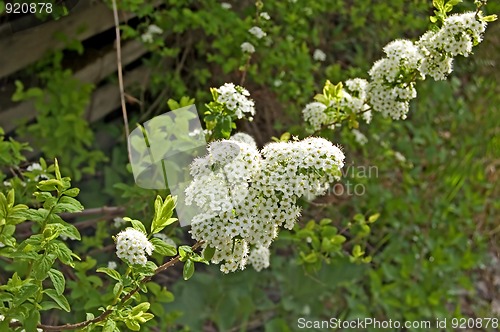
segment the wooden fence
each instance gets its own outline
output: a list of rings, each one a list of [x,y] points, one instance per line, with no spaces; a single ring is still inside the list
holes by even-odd
[[[57,37],[62,33],[70,40],[76,39],[82,42],[96,35],[114,28],[113,12],[103,3],[90,0],[80,0],[71,10],[68,15],[56,21],[51,21],[18,31],[12,22],[0,25],[0,125],[7,132],[12,131],[21,120],[33,120],[36,116],[36,111],[32,102],[23,102],[15,103],[10,101],[12,93],[15,91],[13,83],[8,78],[40,59],[48,52],[63,48],[65,43]],[[90,59],[82,57],[86,64],[74,72],[74,77],[85,83],[92,83],[99,87],[93,92],[92,99],[86,111],[86,118],[93,122],[102,118],[120,106],[119,90],[117,84],[102,84],[103,79],[116,72],[117,68],[116,59],[116,48],[107,46],[108,50]],[[122,44],[122,63],[123,67],[135,61],[146,54],[147,50],[138,41],[129,41]],[[124,82],[126,87],[134,83],[144,81],[147,76],[147,69],[141,66],[124,72]],[[119,17],[122,22],[133,19],[135,14],[120,12]]]

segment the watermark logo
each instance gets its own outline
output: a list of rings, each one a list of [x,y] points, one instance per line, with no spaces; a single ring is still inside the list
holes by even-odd
[[[128,138],[131,149],[131,163],[134,180],[138,186],[147,189],[168,189],[171,194],[178,197],[177,213],[181,226],[185,226],[189,224],[193,216],[202,212],[195,206],[185,206],[185,190],[193,179],[190,173],[190,164],[198,157],[206,155],[207,151],[207,144],[196,107],[191,105],[170,112],[156,117],[146,122],[131,132]]]

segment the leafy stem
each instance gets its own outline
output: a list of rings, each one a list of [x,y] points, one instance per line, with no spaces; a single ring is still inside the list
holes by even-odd
[[[104,320],[114,312],[115,308],[112,307],[107,309],[98,316],[96,318],[77,323],[72,324],[56,325],[50,325],[38,324],[37,327],[42,329],[45,331],[58,331],[80,329],[92,324],[104,321]],[[115,306],[120,306],[125,304],[130,298],[140,290],[140,286],[150,281],[154,275],[158,274],[166,270],[180,261],[181,257],[178,255],[160,266],[155,270],[153,275],[144,277],[135,288],[124,296]],[[193,251],[201,247],[204,241],[199,241],[191,247]],[[20,322],[14,322],[9,326],[15,327],[20,326]]]

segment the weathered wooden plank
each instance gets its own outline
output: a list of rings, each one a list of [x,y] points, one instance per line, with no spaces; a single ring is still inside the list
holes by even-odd
[[[77,39],[81,41],[106,30],[114,26],[113,12],[103,3],[89,0],[81,0],[80,2],[69,15],[57,21],[51,21],[38,26],[11,34],[6,37],[0,38],[0,78],[15,72],[38,60],[44,53],[50,50],[59,49],[64,47],[64,42],[57,38],[58,34],[63,33],[69,40],[73,39]],[[133,18],[136,14],[123,14],[118,15],[122,21]]]
[[[74,76],[83,82],[88,83],[96,84],[109,75],[116,71],[117,67],[116,62],[116,51],[112,49],[104,55],[82,69],[80,71],[76,72]],[[22,102],[5,110],[0,109],[0,124],[7,133],[13,130],[21,119],[32,120],[36,115],[36,111],[32,102],[26,101],[27,102]],[[121,51],[122,55],[122,65],[124,66],[136,60],[146,53],[147,50],[143,47],[141,43],[136,41],[126,42]]]
[[[90,122],[94,122],[104,117],[108,114],[120,107],[121,103],[119,89],[117,84],[108,84],[95,91],[92,97],[92,100],[86,112],[86,116]],[[135,83],[142,83],[147,76],[149,70],[146,66],[142,66],[124,74],[124,87],[126,88]]]

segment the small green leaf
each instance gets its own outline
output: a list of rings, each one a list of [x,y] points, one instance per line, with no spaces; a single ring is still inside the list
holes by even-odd
[[[346,237],[345,237],[341,235],[336,235],[331,238],[331,242],[334,244],[341,244],[345,242],[346,241]]]
[[[48,275],[48,273],[52,266],[56,258],[55,254],[51,254],[45,253],[42,257],[42,258],[36,261],[33,265],[33,277],[37,280],[44,280]]]
[[[191,247],[187,246],[180,246],[178,249],[180,257],[181,257],[180,261],[185,261],[188,256],[188,254],[192,253],[192,251]]]
[[[103,267],[96,269],[96,272],[99,272],[104,273],[113,279],[119,281],[121,281],[121,276],[116,270],[104,267]]]
[[[138,220],[134,220],[128,217],[124,217],[123,219],[132,223],[133,228],[142,232],[145,234],[147,234],[146,228],[144,226],[142,222]]]
[[[352,254],[354,258],[358,258],[362,256],[364,253],[365,252],[361,249],[360,245],[355,245],[352,251]]]
[[[369,223],[373,223],[380,217],[380,213],[375,213],[377,214],[372,215],[369,217],[367,222]]]
[[[79,194],[80,190],[79,188],[70,188],[72,189],[65,190],[63,194],[67,196],[74,197],[75,197]]]
[[[60,171],[58,161],[56,157],[54,163],[54,164],[56,179],[60,181],[62,180],[61,174]]]
[[[59,295],[56,291],[55,289],[45,289],[44,292],[46,294],[59,305],[60,308],[67,312],[70,312],[70,306],[65,296],[63,295]]]
[[[112,319],[107,319],[105,324],[104,324],[102,332],[113,332],[117,329],[116,322]]]
[[[194,273],[195,267],[194,268],[194,263],[190,260],[188,259],[185,263],[183,269],[183,276],[184,280],[187,280],[191,278]]]
[[[7,204],[8,208],[11,208],[14,204],[14,200],[15,196],[14,189],[12,189],[8,192],[7,197]]]
[[[481,20],[485,22],[492,22],[497,20],[498,18],[496,14],[492,14],[494,15],[490,15],[482,17]]]
[[[49,276],[58,295],[62,295],[64,293],[65,287],[65,279],[63,274],[59,271],[54,269],[50,269],[49,272]]]
[[[203,250],[203,257],[208,261],[210,261],[214,255],[216,250],[216,248],[208,246]]]
[[[175,247],[170,245],[166,243],[162,240],[154,237],[150,239],[150,241],[154,246],[155,247],[154,251],[163,256],[174,256],[178,253]]]
[[[140,325],[137,321],[133,320],[126,320],[125,323],[128,328],[133,331],[139,331],[140,329]]]

